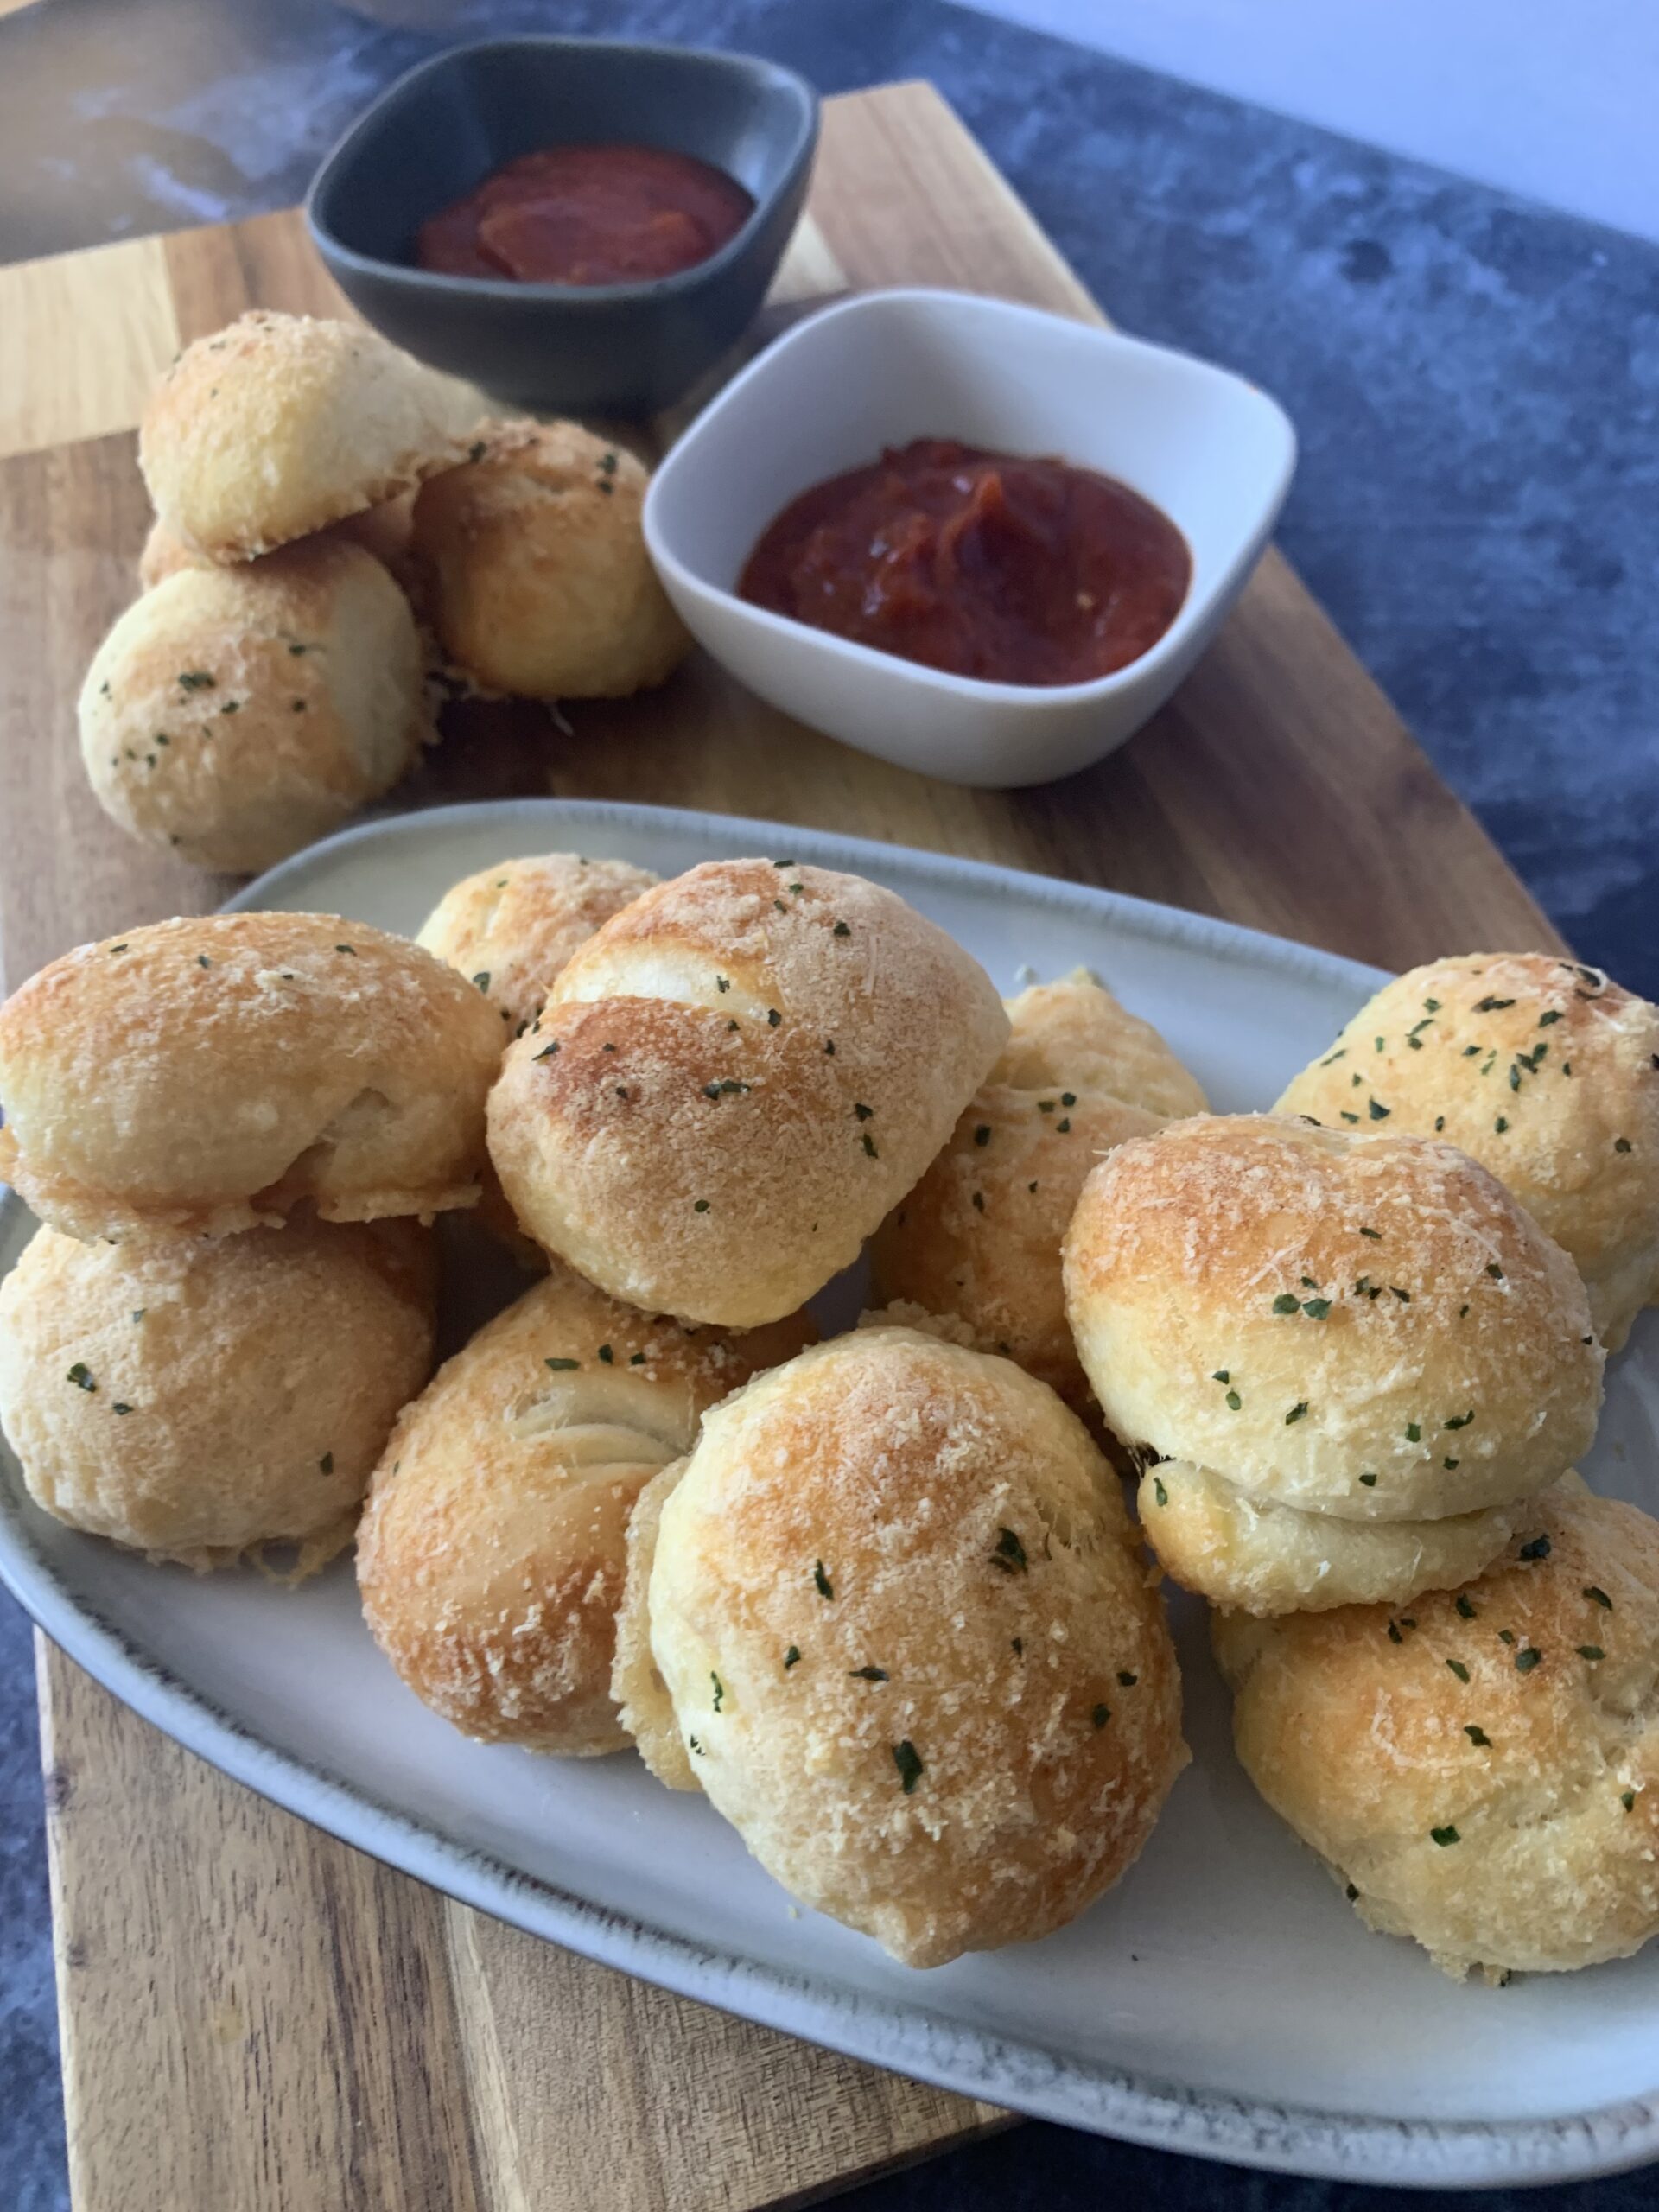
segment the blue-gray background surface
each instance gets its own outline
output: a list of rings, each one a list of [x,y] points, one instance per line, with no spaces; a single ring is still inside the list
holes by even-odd
[[[791,63],[828,93],[898,77],[931,77],[963,114],[1095,294],[1126,329],[1213,356],[1273,390],[1297,422],[1302,453],[1280,542],[1433,756],[1580,951],[1651,996],[1659,982],[1659,250],[1269,114],[933,0],[57,0],[0,22],[0,261],[289,204],[338,132],[387,79],[444,43],[492,29],[572,30],[744,47]],[[66,2202],[30,1654],[22,1617],[0,1604],[0,2212],[54,2212]],[[1223,2171],[1033,2126],[855,2193],[858,2212],[1051,2212],[1122,2202],[1266,2212],[1372,2212],[1387,2193]],[[1501,2200],[1535,2212],[1637,2212],[1659,2190],[1655,2173]]]

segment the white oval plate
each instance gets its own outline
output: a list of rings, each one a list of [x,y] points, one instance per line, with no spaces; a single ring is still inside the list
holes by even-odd
[[[1586,2176],[1659,2154],[1659,1952],[1574,1976],[1522,1978],[1503,1991],[1450,1983],[1413,1946],[1367,1934],[1322,1870],[1258,1800],[1232,1759],[1227,1709],[1195,1600],[1173,1597],[1194,1761],[1130,1876],[1075,1924],[1042,1942],[917,1974],[826,1918],[795,1910],[705,1801],[662,1790],[632,1756],[569,1763],[469,1743],[423,1708],[392,1675],[363,1628],[346,1563],[290,1593],[246,1573],[204,1578],[151,1566],[54,1522],[27,1501],[14,1458],[0,1451],[0,1574],[49,1636],[137,1711],[227,1772],[356,1846],[531,1931],[690,1996],[909,2075],[1023,2112],[1166,2148],[1309,2174],[1442,2187]],[[504,801],[407,816],[350,830],[273,871],[232,904],[321,910],[410,931],[454,879],[509,855],[570,848],[675,872],[705,858],[761,852],[855,870],[887,883],[957,935],[1006,990],[1088,963],[1162,1029],[1223,1109],[1260,1106],[1332,1036],[1378,980],[1367,968],[1229,925],[1052,880],[836,836],[691,813],[575,801]],[[1659,1510],[1659,1314],[1649,1315],[1614,1370],[1590,1479]],[[0,1221],[0,1268],[14,1262],[30,1224],[12,1197]]]

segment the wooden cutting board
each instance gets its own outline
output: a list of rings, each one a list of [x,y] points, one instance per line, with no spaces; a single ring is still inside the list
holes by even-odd
[[[521,1936],[359,1855],[230,1783],[136,1718],[41,1640],[40,1681],[71,2172],[78,2212],[703,2212],[791,2203],[998,2125],[1002,2114],[715,2014]],[[1100,767],[1055,786],[1014,793],[964,791],[885,766],[791,725],[701,661],[644,701],[572,709],[568,736],[536,710],[508,710],[453,734],[399,804],[524,792],[614,797],[760,815],[993,859],[1215,913],[1393,967],[1470,947],[1558,947],[1560,941],[1280,557],[1268,554],[1220,640],[1154,724]],[[11,985],[72,943],[219,900],[227,886],[136,847],[105,822],[86,790],[74,739],[73,698],[97,639],[134,592],[132,564],[148,520],[130,435],[149,386],[181,345],[254,305],[330,313],[341,307],[292,212],[0,270],[0,957]],[[1099,311],[937,93],[915,83],[830,101],[810,206],[769,310],[774,320],[842,290],[912,283],[987,291],[1087,319]]]

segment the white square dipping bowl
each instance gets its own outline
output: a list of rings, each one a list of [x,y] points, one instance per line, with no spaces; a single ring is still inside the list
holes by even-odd
[[[894,763],[954,782],[995,788],[1039,783],[1085,767],[1122,744],[1166,699],[1216,633],[1266,543],[1294,469],[1295,433],[1278,404],[1239,376],[1180,353],[1012,303],[957,293],[907,289],[857,296],[803,322],[742,372],[690,427],[658,468],[643,511],[647,547],[670,596],[698,641],[753,691],[803,722]],[[765,528],[800,493],[826,478],[876,461],[883,448],[928,436],[1027,455],[1055,455],[1120,480],[1164,511],[1185,535],[1193,562],[1189,593],[1173,626],[1147,653],[1118,671],[1086,683],[1054,688],[994,683],[939,671],[839,638],[745,602],[734,594],[740,569]]]

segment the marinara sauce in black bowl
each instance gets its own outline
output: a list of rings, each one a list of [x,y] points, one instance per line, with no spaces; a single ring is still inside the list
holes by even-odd
[[[804,201],[819,123],[817,94],[794,73],[759,59],[664,46],[526,36],[473,44],[435,56],[395,83],[351,129],[321,168],[307,200],[308,223],[325,264],[364,318],[416,359],[478,384],[509,404],[569,412],[643,416],[672,404],[741,336],[763,301]],[[464,208],[493,180],[507,207],[439,267],[420,265],[435,230],[465,232]]]

